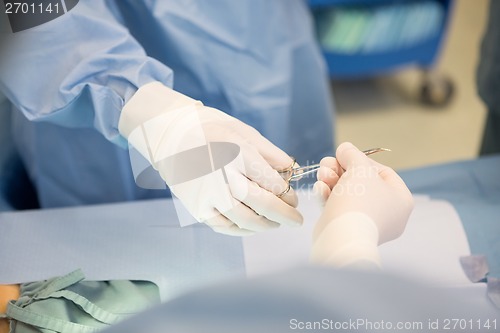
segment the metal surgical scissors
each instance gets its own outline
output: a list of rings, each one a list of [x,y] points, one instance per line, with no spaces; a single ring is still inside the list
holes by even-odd
[[[291,165],[287,168],[279,171],[278,172],[281,176],[288,184],[288,188],[277,196],[280,197],[286,194],[291,188],[291,182],[300,180],[304,175],[310,174],[316,172],[320,167],[320,163],[301,167],[294,167],[296,160],[292,157],[293,161]],[[374,148],[363,151],[364,155],[369,155],[380,152],[385,151],[391,151],[390,149],[384,148]]]

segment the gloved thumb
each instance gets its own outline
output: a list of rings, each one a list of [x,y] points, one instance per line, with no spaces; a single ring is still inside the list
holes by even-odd
[[[361,151],[350,142],[347,142],[340,144],[336,151],[336,158],[338,162],[345,171],[353,167],[364,166],[371,166],[371,160]]]

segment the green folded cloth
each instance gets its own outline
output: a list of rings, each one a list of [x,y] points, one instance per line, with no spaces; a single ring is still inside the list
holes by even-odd
[[[84,281],[84,274],[78,270],[66,275],[43,281],[22,284],[20,298],[8,304],[5,317],[11,320],[10,333],[52,333],[57,332],[90,333],[97,332],[130,316],[141,312],[147,308],[160,302],[159,291],[155,284],[145,281],[128,281],[124,280],[106,281]]]

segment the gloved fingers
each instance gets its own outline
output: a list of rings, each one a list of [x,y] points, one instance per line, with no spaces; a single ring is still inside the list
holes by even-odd
[[[331,156],[328,156],[321,159],[320,164],[321,167],[326,167],[331,169],[340,177],[342,174],[344,170],[343,169],[335,157]]]
[[[254,149],[246,145],[242,145],[242,151],[245,167],[245,176],[249,179],[254,182],[267,191],[272,193],[277,196],[287,190],[289,185],[277,171],[271,167],[265,159]],[[292,188],[287,193],[281,196],[281,199],[289,205],[296,208],[298,204],[298,198]]]
[[[203,107],[204,112],[199,113],[203,119],[206,114],[208,119],[214,121],[222,128],[227,130],[221,132],[216,130],[214,131],[210,130],[209,132],[224,136],[226,141],[233,142],[237,144],[244,142],[255,149],[271,167],[277,170],[285,169],[292,164],[293,160],[282,150],[273,144],[263,136],[254,128],[235,118],[216,109],[208,107]],[[210,127],[210,121],[204,122],[204,128]]]
[[[343,142],[337,149],[336,154],[336,158],[340,166],[345,170],[347,170],[353,167],[360,166],[372,166],[372,160],[368,157],[350,142]]]
[[[246,139],[246,141],[257,149],[259,153],[267,162],[273,169],[278,170],[282,170],[287,168],[293,163],[293,159],[289,155],[272,143],[258,132],[256,129],[243,123],[244,122],[239,121],[239,125],[235,130],[242,136]]]
[[[325,205],[330,195],[332,190],[331,189],[325,182],[321,181],[316,181],[313,187],[313,194],[317,201],[320,205],[322,207]]]
[[[287,193],[281,194],[281,192],[279,198],[286,203],[292,207],[295,208],[298,206],[298,197],[292,186],[290,184],[290,189],[286,192]]]
[[[227,173],[230,179],[229,183],[229,187],[233,197],[243,203],[257,214],[265,217],[269,220],[281,224],[291,226],[302,226],[303,218],[298,210],[279,198],[274,194],[262,188],[257,184],[247,179],[241,174],[233,174]],[[245,185],[241,179],[235,179],[240,176],[246,180],[246,184]]]
[[[280,224],[269,220],[265,217],[257,214],[251,209],[243,204],[244,203],[239,203],[232,209],[228,211],[223,211],[219,210],[226,218],[236,224],[239,228],[252,231],[259,232],[265,231],[273,229],[279,228]]]
[[[342,168],[335,157],[328,156],[323,158],[320,162],[320,167],[317,172],[317,180],[326,183],[331,190],[336,184],[343,172]]]
[[[247,236],[255,234],[255,232],[250,230],[240,228],[239,226],[235,224],[222,214],[220,214],[208,219],[204,223],[208,225],[211,229],[218,233],[233,236]]]

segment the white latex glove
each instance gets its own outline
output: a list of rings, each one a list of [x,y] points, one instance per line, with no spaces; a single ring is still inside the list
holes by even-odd
[[[318,181],[314,183],[313,192],[320,205],[324,207],[330,195],[333,188],[337,183],[339,179],[343,172],[342,168],[335,157],[329,156],[323,158],[320,162],[320,167],[317,172],[317,177]]]
[[[323,212],[314,230],[311,258],[315,262],[332,264],[338,266],[355,265],[361,261],[373,265],[380,265],[377,246],[400,236],[403,232],[413,207],[413,197],[401,178],[391,169],[372,160],[350,143],[343,143],[337,148],[336,159],[330,158],[322,160],[322,170],[318,174],[319,181],[315,184],[315,190],[322,195],[329,195]]]
[[[217,232],[232,235],[246,235],[278,227],[281,225],[298,226],[302,224],[302,217],[296,208],[297,204],[297,196],[292,189],[280,198],[278,195],[287,189],[288,185],[276,171],[289,167],[293,161],[289,156],[266,139],[255,129],[232,117],[216,109],[203,106],[201,102],[192,99],[158,83],[154,82],[141,87],[123,109],[119,124],[120,133],[148,160],[159,173],[174,195],[180,199],[191,214],[200,222],[204,222]]]

